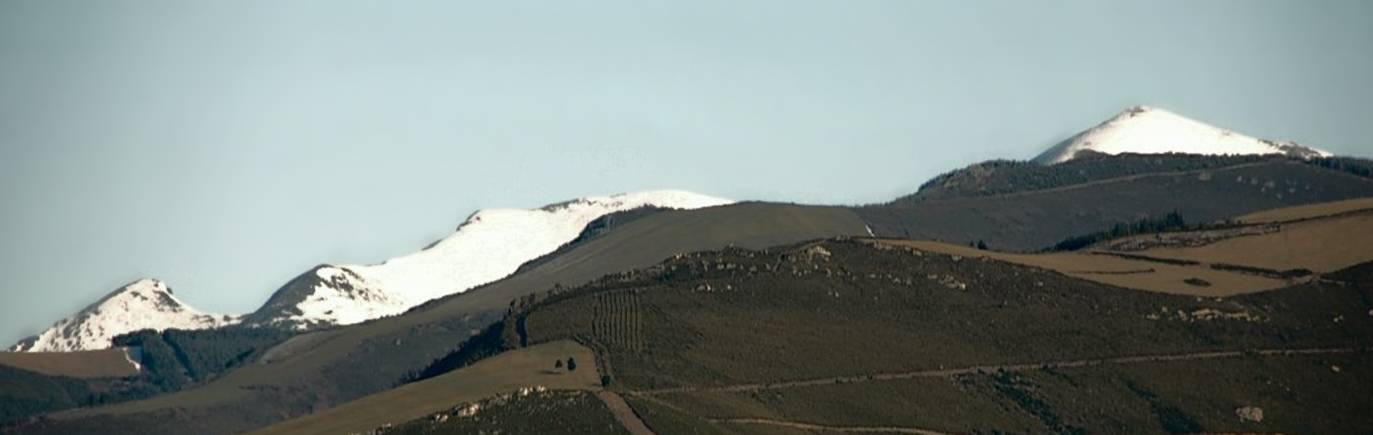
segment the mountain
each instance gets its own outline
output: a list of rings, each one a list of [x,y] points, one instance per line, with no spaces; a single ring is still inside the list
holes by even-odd
[[[121,334],[146,329],[160,330],[172,328],[190,330],[212,328],[238,323],[239,319],[233,316],[208,314],[194,309],[178,299],[163,281],[144,278],[122,287],[72,316],[57,322],[53,326],[39,334],[21,341],[8,350],[26,352],[62,352],[103,349],[111,347],[111,338]]]
[[[1114,155],[1124,153],[1150,154],[1179,153],[1211,155],[1246,155],[1279,154],[1306,158],[1332,156],[1329,152],[1296,144],[1255,138],[1193,120],[1163,109],[1144,106],[1130,107],[1109,120],[1069,138],[1036,157],[1034,161],[1044,164],[1057,164],[1077,158],[1079,153],[1092,152]]]
[[[144,401],[78,411],[83,415],[57,423],[50,433],[137,433],[142,435],[191,433],[220,434],[244,432],[285,417],[308,413],[394,387],[505,316],[513,300],[546,294],[550,289],[575,287],[609,274],[634,270],[691,252],[721,249],[731,246],[759,249],[821,238],[867,235],[862,221],[848,208],[743,202],[731,205],[690,210],[664,210],[627,222],[531,269],[464,292],[440,298],[399,315],[362,323],[303,333],[270,350],[260,358],[201,386],[173,395],[160,395]],[[111,418],[103,412],[124,408],[131,413]],[[172,408],[186,411],[171,418],[160,410]],[[43,431],[26,427],[24,433]]]
[[[513,273],[524,263],[549,253],[574,240],[588,224],[607,214],[647,207],[678,209],[693,209],[728,204],[733,201],[683,191],[663,190],[583,198],[554,204],[536,209],[504,209],[482,210],[473,214],[449,236],[416,253],[394,258],[377,265],[320,265],[297,277],[277,291],[261,309],[247,316],[246,323],[307,329],[314,326],[351,324],[400,313],[430,300],[459,292],[500,279]]]

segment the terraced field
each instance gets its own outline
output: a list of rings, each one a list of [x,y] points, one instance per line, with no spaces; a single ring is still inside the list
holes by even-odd
[[[596,295],[597,300],[592,328],[599,342],[634,352],[644,351],[646,345],[643,332],[641,306],[640,298],[638,292],[632,290],[620,292],[607,292]]]

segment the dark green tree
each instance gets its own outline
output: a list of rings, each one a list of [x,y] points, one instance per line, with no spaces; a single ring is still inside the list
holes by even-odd
[[[569,357],[566,364],[569,371],[575,371],[576,367],[577,367],[575,359],[573,357]]]

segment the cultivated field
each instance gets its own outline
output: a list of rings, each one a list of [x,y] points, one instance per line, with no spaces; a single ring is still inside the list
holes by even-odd
[[[621,292],[607,292],[598,294],[594,312],[593,331],[599,342],[611,346],[619,347],[629,351],[642,351],[645,347],[643,332],[640,297],[636,291],[625,291]]]
[[[110,378],[132,376],[139,373],[139,369],[129,358],[125,348],[113,348],[103,350],[72,352],[32,353],[26,352],[0,352],[0,364],[53,376],[65,376],[79,378]]]
[[[1210,263],[1222,263],[1276,270],[1305,269],[1320,273],[1330,272],[1373,260],[1373,213],[1358,213],[1280,224],[1278,232],[1260,235],[1229,238],[1202,246],[1187,248],[1158,248],[1146,250],[1138,253],[1154,257],[1182,259]]]

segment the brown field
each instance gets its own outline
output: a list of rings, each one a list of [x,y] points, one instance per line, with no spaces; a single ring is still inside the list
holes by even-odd
[[[406,385],[352,401],[325,411],[286,421],[251,433],[258,434],[338,434],[365,432],[387,424],[398,424],[448,410],[459,404],[472,402],[525,387],[542,386],[551,389],[576,390],[599,390],[600,386],[593,351],[572,341],[557,341],[503,353],[468,367],[434,378]],[[554,370],[554,360],[570,357],[577,358],[579,367],[576,371]]]
[[[1239,223],[1249,224],[1283,222],[1315,218],[1362,210],[1373,210],[1373,197],[1346,200],[1283,208],[1258,212],[1241,216],[1235,219]]]
[[[1216,263],[1236,264],[1278,270],[1303,268],[1319,273],[1330,272],[1373,260],[1373,213],[1357,213],[1284,224],[1279,232],[1258,236],[1236,237],[1197,247],[1183,248],[1158,248],[1141,251],[1143,255]]]
[[[1272,270],[1278,272],[1304,268],[1318,274],[1331,272],[1373,260],[1373,213],[1360,212],[1364,206],[1373,206],[1372,198],[1281,209],[1250,215],[1244,218],[1276,225],[1271,232],[1241,235],[1210,241],[1200,246],[1172,246],[1117,252],[1107,244],[1080,251],[1031,254],[1008,253],[980,250],[965,246],[928,241],[876,240],[880,244],[900,246],[973,258],[985,257],[1018,264],[1049,269],[1074,277],[1121,287],[1166,293],[1218,297],[1270,290],[1290,285],[1293,281],[1248,272],[1214,269],[1213,265],[1233,265]],[[1197,264],[1179,264],[1111,255],[1120,253],[1166,260],[1186,260]],[[1167,233],[1169,239],[1186,239],[1208,231]],[[1203,279],[1209,286],[1187,284],[1188,279]],[[1143,240],[1158,237],[1153,235],[1132,237]]]
[[[102,350],[74,352],[44,352],[40,353],[18,352],[0,352],[0,364],[47,375],[81,378],[112,378],[130,376],[138,374],[140,370],[127,358],[125,348],[115,348]]]
[[[893,246],[900,246],[972,258],[988,258],[1017,264],[1054,270],[1069,276],[1120,287],[1164,293],[1214,297],[1221,297],[1277,289],[1288,285],[1287,281],[1249,274],[1211,269],[1205,265],[1177,265],[1081,252],[1069,252],[1038,254],[1021,254],[979,250],[971,247],[928,241],[886,240],[873,240],[877,243]],[[1194,286],[1183,281],[1190,278],[1199,278],[1211,283],[1209,287]]]

